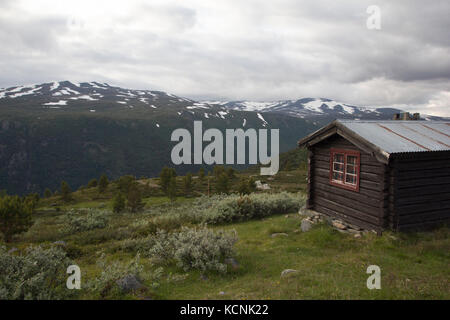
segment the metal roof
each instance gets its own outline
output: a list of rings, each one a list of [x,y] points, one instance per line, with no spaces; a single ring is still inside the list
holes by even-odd
[[[303,138],[298,143],[299,146],[312,146],[336,134],[340,135],[354,144],[359,148],[374,155],[378,161],[388,164],[393,153],[399,156],[408,156],[417,153],[423,153],[437,151],[450,151],[450,121],[414,121],[410,120],[406,121],[396,120],[387,121],[371,120],[335,120],[326,126]]]
[[[336,122],[352,131],[357,135],[386,152],[390,154],[395,153],[415,152],[438,151],[445,151],[450,150],[450,122],[440,121],[364,121],[336,120]]]

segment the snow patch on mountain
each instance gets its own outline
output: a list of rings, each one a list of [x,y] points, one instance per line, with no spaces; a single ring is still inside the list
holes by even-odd
[[[30,91],[19,92],[9,96],[9,98],[15,98],[27,95],[31,95],[36,93],[35,92],[41,89],[40,87],[36,87],[36,88],[29,90]],[[25,87],[21,89],[27,88]]]
[[[72,97],[69,99],[74,100],[84,100],[93,101],[97,101],[100,99],[96,99],[88,95],[80,95],[82,96]]]
[[[47,106],[58,105],[67,105],[67,100],[60,100],[57,102],[52,102],[44,103],[43,105]]]
[[[262,113],[257,113],[258,118],[263,122],[263,126],[265,127],[268,123],[267,122],[261,114]]]
[[[53,91],[59,88],[60,85],[59,82],[53,82],[53,83],[50,88],[50,91]]]
[[[228,112],[224,111],[218,111],[218,113],[222,119],[225,119],[225,116],[228,115]]]
[[[323,111],[321,108],[324,103],[320,100],[313,100],[315,101],[311,101],[304,104],[304,108],[314,112],[321,113],[323,113]]]

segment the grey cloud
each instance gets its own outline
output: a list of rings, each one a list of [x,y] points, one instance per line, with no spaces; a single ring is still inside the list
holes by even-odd
[[[24,12],[22,7],[9,1],[0,1],[0,41],[5,44],[0,49],[0,86],[63,79],[79,81],[99,80],[130,87],[157,89],[192,97],[268,100],[277,99],[291,99],[308,96],[327,97],[358,105],[379,105],[402,104],[444,111],[450,86],[450,21],[447,17],[450,7],[449,1],[438,0],[427,2],[413,0],[377,1],[381,9],[382,29],[375,31],[366,29],[366,7],[375,3],[367,0],[335,1],[305,1],[283,0],[274,2],[248,1],[217,1],[213,2],[197,0],[193,2],[143,3],[130,1],[125,12],[109,17],[106,9],[103,16],[86,16],[86,22],[78,30],[66,25],[71,12]],[[96,19],[111,18],[100,24]]]

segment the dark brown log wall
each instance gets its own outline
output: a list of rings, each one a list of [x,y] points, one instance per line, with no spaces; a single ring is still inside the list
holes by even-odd
[[[374,156],[359,149],[348,141],[337,135],[335,135],[311,147],[309,161],[310,163],[308,185],[309,195],[307,205],[309,208],[328,215],[337,217],[365,228],[381,231],[385,226],[385,222],[389,212],[389,193],[388,195],[389,188],[388,167],[382,163],[378,162]],[[359,151],[361,155],[360,162],[360,185],[359,192],[344,189],[330,184],[329,180],[330,168],[330,148],[335,148]]]
[[[392,179],[392,184],[391,189],[393,193],[390,199],[390,204],[389,223],[392,228],[400,231],[421,230],[434,227],[441,224],[450,222],[450,152],[428,152],[426,153],[414,153],[405,157],[394,157],[391,163]]]

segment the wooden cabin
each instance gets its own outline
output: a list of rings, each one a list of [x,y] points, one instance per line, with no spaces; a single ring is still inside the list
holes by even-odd
[[[426,229],[450,222],[450,122],[436,121],[376,121],[336,120],[299,141],[299,147],[308,147],[308,189],[307,208],[328,216],[334,217],[363,228],[380,232],[386,229],[401,231]]]

